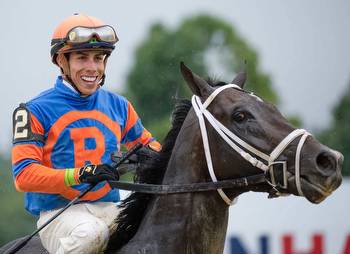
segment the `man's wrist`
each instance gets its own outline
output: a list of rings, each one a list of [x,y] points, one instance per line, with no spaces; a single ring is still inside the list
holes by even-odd
[[[64,182],[66,186],[70,186],[80,184],[78,173],[79,173],[79,168],[68,168],[65,170],[64,181]]]

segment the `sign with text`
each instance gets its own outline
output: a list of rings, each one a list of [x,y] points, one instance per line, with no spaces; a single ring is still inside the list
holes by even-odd
[[[247,193],[240,196],[237,203],[230,208],[230,215],[225,248],[225,254],[350,254],[350,220],[349,216],[350,208],[350,179],[344,179],[342,184],[333,194],[320,204],[316,205],[309,202],[304,198],[292,196],[273,199],[267,199],[267,194],[257,193]]]

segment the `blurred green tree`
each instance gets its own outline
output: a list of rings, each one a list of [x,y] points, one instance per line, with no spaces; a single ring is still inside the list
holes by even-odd
[[[322,142],[339,151],[343,154],[345,159],[344,162],[342,174],[350,177],[350,161],[346,159],[350,157],[350,137],[349,133],[350,127],[350,82],[349,85],[343,96],[333,111],[333,120],[331,126],[320,134],[319,137]]]
[[[13,179],[11,169],[11,162],[7,159],[0,157],[0,177],[1,181],[0,186],[0,202],[1,206],[0,211],[0,246],[12,240],[23,236],[36,230],[35,223],[36,218],[31,215],[25,211],[23,201],[23,194],[16,191],[13,183]]]
[[[144,123],[158,139],[162,139],[169,128],[169,116],[173,106],[171,98],[176,97],[188,97],[191,93],[185,84],[179,71],[179,64],[182,60],[197,73],[201,75],[213,70],[220,75],[231,77],[226,82],[232,81],[236,72],[245,69],[248,74],[246,89],[253,91],[265,99],[275,104],[278,103],[277,95],[273,90],[269,76],[258,69],[258,54],[239,35],[232,25],[218,18],[206,15],[200,15],[184,20],[177,29],[172,30],[159,23],[153,25],[146,38],[137,49],[135,57],[135,62],[127,78],[126,95],[134,104]]]

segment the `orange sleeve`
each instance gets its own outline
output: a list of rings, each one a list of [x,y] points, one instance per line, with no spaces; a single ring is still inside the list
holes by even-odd
[[[15,178],[15,186],[18,191],[25,192],[32,192],[53,193],[58,194],[67,192],[68,186],[79,184],[78,174],[79,168],[61,169],[55,169],[42,165],[43,159],[43,147],[37,142],[22,142],[15,144],[12,148],[12,159],[13,171]],[[37,118],[32,114],[30,114],[31,131],[36,134],[43,136],[44,134],[44,128]]]
[[[27,192],[32,192],[55,193],[62,193],[66,191],[67,187],[65,184],[65,180],[66,170],[54,169],[36,163],[32,163],[23,169],[17,176],[15,180],[15,186],[18,191]],[[74,171],[74,177],[78,182],[78,169]]]
[[[34,144],[16,144],[12,149],[12,164],[14,165],[23,160],[28,159],[32,159],[36,161],[41,162],[42,161],[43,153],[43,148],[38,146]]]
[[[141,143],[144,145],[148,143],[150,139],[153,139],[151,134],[148,130],[144,128],[144,129],[140,137],[135,140],[131,142],[126,143],[125,145],[128,150],[135,146],[136,144],[140,142]],[[151,141],[148,145],[151,146],[149,147],[156,151],[160,151],[161,150],[161,146],[160,143],[154,140],[155,141]]]
[[[122,132],[121,138],[123,138],[128,131],[134,126],[139,118],[135,110],[131,104],[132,103],[128,102],[128,113],[126,122],[126,126],[124,128]]]
[[[139,118],[137,113],[130,102],[128,102],[128,114],[127,118],[126,125],[122,133],[122,139],[128,131],[133,127],[134,127]],[[136,139],[134,141],[128,142],[125,145],[128,150],[130,149],[138,143],[140,142],[140,143],[144,144],[148,143],[150,139],[153,139],[151,134],[148,130],[144,128],[142,134]],[[156,151],[160,151],[161,147],[160,143],[154,140],[155,141],[152,141],[148,144],[152,149]]]
[[[44,129],[42,125],[36,117],[32,114],[30,114],[31,120],[31,129],[34,133],[42,135],[44,135]]]
[[[29,165],[17,168],[16,172],[14,173],[15,177],[15,186],[18,191],[27,192],[59,193],[67,190],[67,186],[75,184],[79,182],[78,177],[78,169],[54,169],[41,164],[43,157],[43,148],[35,144],[21,143],[12,147],[12,164],[14,167],[27,160],[33,161]]]

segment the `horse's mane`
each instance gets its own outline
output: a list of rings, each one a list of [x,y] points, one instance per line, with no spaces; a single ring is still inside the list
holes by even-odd
[[[163,142],[161,151],[152,155],[152,157],[145,162],[136,170],[135,181],[140,183],[161,184],[165,172],[176,140],[183,123],[191,107],[191,102],[186,99],[176,99],[175,107],[172,116],[172,126]],[[118,206],[121,210],[121,211],[116,220],[117,228],[115,232],[111,235],[107,249],[108,251],[117,250],[129,241],[136,233],[146,211],[148,205],[153,196],[152,194],[138,193],[134,192],[120,203]]]

